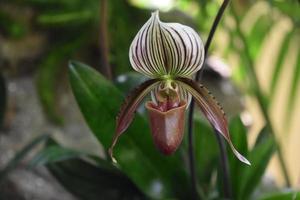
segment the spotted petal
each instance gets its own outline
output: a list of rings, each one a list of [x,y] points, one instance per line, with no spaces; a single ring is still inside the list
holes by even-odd
[[[112,151],[117,141],[119,136],[128,128],[134,117],[135,112],[141,102],[146,95],[158,84],[159,84],[159,79],[152,79],[147,81],[146,81],[132,91],[127,97],[123,105],[122,105],[119,113],[116,120],[116,129],[115,134],[113,138],[112,144],[109,150],[109,153],[112,158]]]
[[[176,78],[179,82],[179,84],[183,85],[191,94],[200,108],[202,112],[207,119],[214,128],[215,129],[226,139],[237,158],[241,161],[249,165],[250,165],[250,162],[237,151],[231,141],[226,118],[224,113],[221,107],[210,93],[205,87],[190,79],[184,78]]]
[[[204,60],[204,50],[203,43],[199,36],[192,28],[176,23],[165,23],[160,21],[158,11],[152,13],[151,18],[147,21],[135,37],[130,47],[129,56],[132,67],[137,71],[149,77],[162,77],[168,75],[174,76],[189,77],[201,68]]]

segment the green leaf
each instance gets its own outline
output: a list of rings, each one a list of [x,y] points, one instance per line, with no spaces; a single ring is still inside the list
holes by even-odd
[[[282,192],[271,194],[266,195],[259,199],[260,200],[300,200],[300,192],[298,191],[289,191],[287,192]]]
[[[18,39],[19,38],[23,37],[26,33],[27,31],[25,25],[16,19],[15,19],[9,14],[0,10],[0,30],[1,30],[10,37]]]
[[[51,145],[47,147],[46,147],[39,152],[30,162],[30,167],[32,167],[40,165],[45,165],[49,163],[52,163],[66,160],[74,158],[78,158],[87,154],[73,150],[64,148],[57,145]]]
[[[288,51],[290,44],[292,34],[293,36],[293,31],[292,31],[288,33],[287,33],[284,38],[281,44],[280,50],[278,55],[277,58],[275,67],[273,72],[270,89],[270,98],[272,98],[274,96],[276,87],[277,85],[280,73],[282,70],[284,66],[285,65],[283,65],[285,57],[288,55]]]
[[[82,199],[92,200],[95,199],[106,199],[110,200],[117,199],[145,199],[145,198],[141,191],[117,168],[106,161],[87,154],[59,146],[55,141],[49,141],[47,147],[43,148],[31,161],[29,166],[34,167],[40,165],[46,165],[50,171],[65,188],[78,197]],[[82,160],[81,158],[89,159],[91,161],[95,164]]]
[[[298,91],[299,93],[300,77],[300,47],[298,50],[297,56],[297,60],[294,66],[293,74],[293,78],[292,78],[290,91],[289,96],[287,103],[285,118],[285,127],[289,127],[291,120],[291,119],[296,102]]]
[[[243,199],[248,199],[256,187],[260,182],[268,164],[270,159],[272,156],[275,150],[275,146],[276,146],[274,141],[270,136],[268,139],[262,140],[255,145],[253,149],[250,151],[248,155],[251,163],[252,163],[251,167],[245,168],[244,169],[241,176],[240,177],[241,181],[240,182],[240,188],[239,192],[238,199],[245,200]],[[260,134],[264,134],[265,129],[264,128]]]
[[[235,117],[230,120],[229,129],[232,141],[235,145],[239,152],[248,157],[248,151],[247,134],[247,130],[243,123],[242,122],[239,116]],[[230,173],[232,185],[232,189],[234,197],[237,198],[238,192],[240,189],[241,177],[244,170],[248,168],[249,167],[243,165],[230,153],[230,149],[228,149],[228,157],[230,169]]]
[[[81,46],[84,41],[80,36],[79,38],[69,41],[62,43],[57,44],[52,47],[52,49],[44,59],[39,66],[37,74],[37,81],[36,81],[39,98],[41,102],[43,108],[49,120],[50,120],[54,123],[59,125],[63,124],[63,119],[62,115],[59,111],[57,104],[57,98],[58,98],[56,90],[57,86],[62,83],[58,79],[64,70],[63,63],[68,61],[66,59],[70,56]]]
[[[37,18],[37,23],[44,26],[61,26],[80,25],[86,23],[94,18],[94,14],[91,10],[85,9],[87,10],[71,11],[58,12],[52,13],[54,12],[40,14]]]
[[[0,182],[4,180],[4,179],[8,174],[10,172],[15,169],[20,162],[27,156],[29,152],[33,149],[39,144],[44,141],[48,139],[50,137],[47,135],[42,135],[33,139],[30,143],[25,146],[19,151],[16,154],[13,158],[13,159],[9,161],[9,162],[0,172]]]
[[[124,135],[120,139],[114,150],[114,154],[122,171],[143,191],[153,198],[172,197],[179,195],[187,196],[190,194],[187,190],[187,175],[183,168],[182,162],[179,157],[179,152],[169,157],[163,156],[154,148],[149,128],[144,119],[138,114],[136,114],[134,121]],[[121,92],[110,82],[97,72],[91,68],[79,62],[70,62],[69,76],[72,89],[75,97],[84,117],[95,136],[107,151],[112,142],[112,138],[115,131],[115,122],[118,111],[124,99]]]
[[[142,199],[146,199],[140,190],[124,175],[112,165],[108,168],[108,163],[105,164],[105,167],[99,166],[94,165],[80,159],[70,159],[66,160],[53,163],[52,162],[48,163],[47,167],[50,171],[59,181],[64,187],[81,199],[92,200],[102,200]]]
[[[247,43],[251,57],[254,60],[256,60],[257,56],[258,56],[263,45],[263,43],[269,32],[270,31],[273,24],[273,23],[271,20],[270,16],[266,15],[262,15],[264,16],[260,16],[251,29],[251,31],[248,37],[247,38]]]
[[[198,178],[202,188],[206,193],[210,189],[209,186],[214,170],[216,170],[216,163],[218,160],[218,152],[219,154],[218,147],[213,130],[209,125],[199,118],[196,118],[194,121],[195,130],[194,134],[195,150],[195,156],[197,171]]]
[[[4,77],[2,75],[0,70],[0,128],[2,127],[4,119],[6,107],[7,99],[6,100],[7,91]]]

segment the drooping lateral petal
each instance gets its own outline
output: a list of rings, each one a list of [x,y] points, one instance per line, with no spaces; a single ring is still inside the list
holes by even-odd
[[[158,11],[156,11],[136,35],[130,47],[129,56],[132,67],[137,71],[149,77],[158,77],[166,75],[178,75],[185,77],[189,77],[201,68],[204,60],[204,50],[203,43],[197,33],[192,28],[176,23],[164,23],[160,21]]]
[[[112,158],[112,151],[117,141],[119,136],[128,128],[133,119],[136,110],[143,99],[158,83],[159,85],[159,79],[151,79],[146,81],[133,90],[127,97],[125,100],[124,104],[122,105],[119,113],[116,120],[116,129],[115,134],[113,138],[112,144],[109,150],[109,153]]]
[[[205,87],[190,79],[186,78],[177,78],[177,79],[184,87],[184,88],[188,90],[194,98],[201,110],[204,115],[213,127],[215,129],[226,139],[237,158],[241,161],[249,165],[250,165],[250,162],[237,151],[231,141],[230,136],[228,129],[228,124],[226,119],[225,114],[222,108],[211,94]]]

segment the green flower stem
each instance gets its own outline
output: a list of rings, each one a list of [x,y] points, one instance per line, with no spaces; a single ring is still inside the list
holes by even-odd
[[[271,135],[273,137],[276,144],[276,148],[278,155],[279,161],[286,184],[290,188],[291,184],[289,177],[288,172],[283,156],[282,150],[280,144],[277,139],[273,127],[268,111],[267,106],[265,102],[265,97],[262,92],[258,79],[255,72],[254,65],[249,49],[247,45],[247,41],[245,36],[241,30],[240,26],[240,22],[238,17],[237,14],[234,9],[230,9],[236,22],[236,28],[237,34],[241,40],[242,41],[244,50],[248,64],[246,66],[250,76],[249,76],[253,89],[255,95],[258,102],[264,118],[265,119],[267,128],[268,128]]]
[[[188,142],[189,162],[190,172],[192,188],[193,195],[194,199],[195,199],[199,198],[197,194],[197,187],[198,187],[196,170],[195,165],[194,145],[193,128],[193,124],[194,106],[195,108],[194,100],[192,99],[188,115]],[[224,0],[220,8],[214,21],[208,37],[205,46],[205,54],[207,57],[208,50],[217,27],[229,2],[229,0]],[[220,159],[225,162],[227,164],[223,163],[223,164],[228,166],[228,162],[224,145],[220,145],[221,156],[224,158]],[[229,184],[229,173],[228,168],[223,168],[222,166],[223,174],[227,178],[224,178],[224,181],[228,181],[227,183],[224,182],[225,185],[231,185]],[[202,75],[203,70],[199,70],[197,74],[196,75],[196,81],[199,81]],[[223,193],[226,194],[231,194],[231,191],[227,191]],[[220,136],[217,132],[216,134],[216,138],[220,137]],[[226,187],[224,187],[224,189],[229,189]]]

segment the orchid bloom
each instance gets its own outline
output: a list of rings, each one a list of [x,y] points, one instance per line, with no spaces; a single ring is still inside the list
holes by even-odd
[[[218,133],[222,134],[229,144],[234,153],[239,160],[250,165],[250,162],[239,153],[234,147],[230,139],[226,117],[220,105],[206,88],[190,78],[203,66],[204,58],[204,50],[203,43],[198,34],[190,27],[176,23],[165,23],[160,21],[158,11],[156,11],[144,25],[135,37],[130,47],[129,54],[130,62],[134,70],[150,78],[130,93],[121,109],[117,118],[115,135],[109,152],[112,158],[112,150],[121,134],[128,128],[133,119],[136,110],[143,99],[147,94],[151,93],[152,101],[147,102],[145,106],[149,114],[151,131],[155,145],[163,154],[168,155],[174,153],[183,140],[184,131],[185,113],[192,96],[203,114],[212,126]]]

